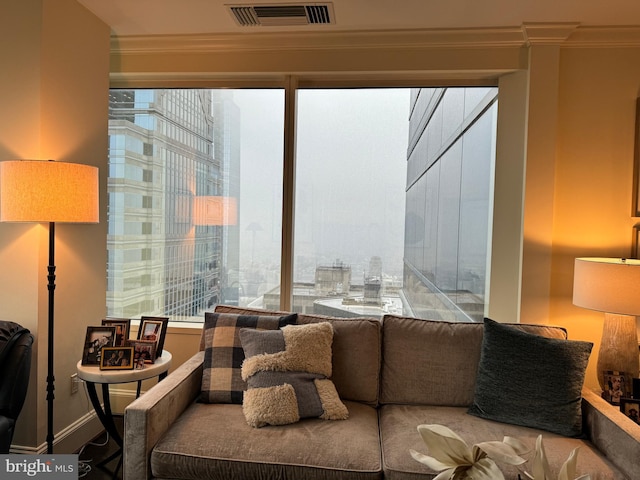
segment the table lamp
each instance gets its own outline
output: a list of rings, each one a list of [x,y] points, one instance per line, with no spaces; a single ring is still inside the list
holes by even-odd
[[[597,373],[601,388],[605,390],[603,371],[615,371],[624,372],[638,378],[639,368],[639,359],[636,316],[640,314],[640,260],[612,258],[575,258],[573,297],[573,305],[604,312],[605,314],[602,337],[597,362]]]
[[[0,161],[0,222],[49,222],[48,306],[48,363],[47,386],[47,453],[52,455],[54,438],[53,427],[54,371],[54,301],[55,279],[55,223],[98,223],[99,217],[98,168],[86,165],[62,162],[29,160]]]

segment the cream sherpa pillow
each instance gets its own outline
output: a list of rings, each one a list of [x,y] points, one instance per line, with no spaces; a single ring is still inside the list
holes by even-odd
[[[333,329],[329,322],[302,325],[290,325],[274,331],[240,330],[240,338],[245,354],[245,359],[241,371],[243,380],[247,381],[248,389],[244,392],[243,411],[249,425],[253,427],[261,427],[267,425],[282,425],[296,422],[302,418],[315,417],[330,420],[346,419],[349,415],[347,409],[340,399],[333,383],[329,378],[332,372],[332,351]]]

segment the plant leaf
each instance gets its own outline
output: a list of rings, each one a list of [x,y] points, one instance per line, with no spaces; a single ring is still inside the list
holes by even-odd
[[[427,466],[433,470],[438,472],[452,468],[451,465],[445,464],[430,456],[421,453],[411,449],[410,453],[413,458],[419,462]]]
[[[492,459],[485,457],[474,463],[467,472],[467,478],[475,480],[505,480],[504,476],[496,464]]]
[[[462,438],[445,426],[437,425],[419,425],[417,429],[428,448],[430,455],[438,461],[445,465],[452,467],[463,465],[470,465],[473,463],[472,452]]]
[[[491,441],[489,442],[484,442],[474,445],[474,453],[476,448],[484,451],[487,456],[496,461],[506,463],[512,465],[520,465],[526,462],[526,460],[520,457],[513,448],[509,445],[499,441]],[[474,458],[478,458],[475,454],[474,454]]]
[[[536,480],[546,480],[551,478],[550,468],[548,462],[542,441],[542,435],[538,435],[536,442],[536,448],[535,455],[532,461],[533,465],[532,466],[533,478]]]
[[[513,437],[505,436],[503,439],[503,443],[507,444],[507,445],[511,446],[518,455],[522,455],[530,452],[532,450],[526,446],[523,442]]]
[[[574,480],[576,473],[577,456],[579,447],[573,449],[568,458],[563,464],[559,473],[558,480]]]

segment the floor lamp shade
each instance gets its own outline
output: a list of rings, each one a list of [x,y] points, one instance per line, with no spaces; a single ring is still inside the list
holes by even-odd
[[[98,167],[80,164],[50,161],[19,160],[0,162],[0,222],[44,222],[95,223],[99,222]]]
[[[49,244],[48,287],[47,374],[47,454],[53,454],[54,438],[53,414],[54,404],[54,320],[55,262],[55,224],[59,222],[66,223],[97,223],[99,219],[99,193],[98,168],[80,164],[49,161],[19,160],[0,162],[0,222],[49,222]]]
[[[640,313],[640,260],[632,259],[600,258],[577,258],[575,262],[574,277],[573,303],[577,306],[604,312],[605,317],[601,342],[598,358],[597,372],[601,387],[604,387],[603,371],[608,370],[625,372],[637,378],[639,370],[639,359],[636,318]]]

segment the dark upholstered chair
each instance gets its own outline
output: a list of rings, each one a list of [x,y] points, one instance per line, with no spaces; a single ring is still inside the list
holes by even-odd
[[[0,454],[8,454],[15,429],[15,424],[25,400],[29,379],[31,363],[31,353],[33,341],[33,337],[28,330],[13,322],[4,321],[0,320]]]

